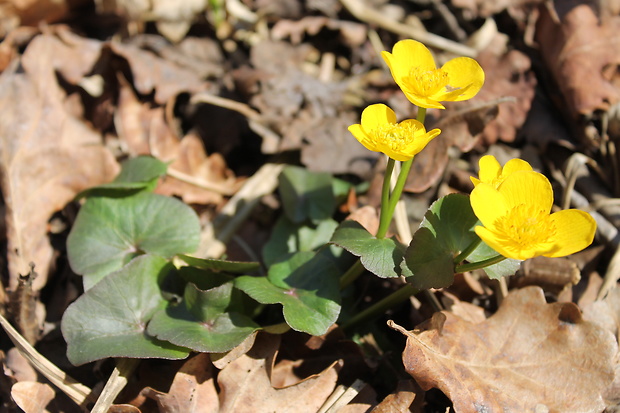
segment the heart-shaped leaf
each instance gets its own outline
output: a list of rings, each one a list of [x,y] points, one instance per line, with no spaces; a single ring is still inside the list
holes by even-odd
[[[179,257],[188,264],[194,267],[206,270],[210,270],[218,272],[224,272],[232,274],[242,274],[254,271],[260,268],[260,263],[256,262],[249,262],[231,261],[216,259],[203,259],[190,256],[183,254],[179,254]]]
[[[330,218],[334,212],[336,207],[336,202],[332,186],[332,178],[330,174],[326,173],[319,173],[311,172],[304,168],[293,166],[287,166],[283,170],[279,177],[279,192],[283,202],[283,207],[286,214],[292,222],[299,223],[309,219],[315,222]]]
[[[279,218],[272,231],[270,239],[265,245],[262,252],[265,265],[270,266],[276,262],[288,259],[292,254],[302,251],[312,251],[322,246],[328,242],[338,225],[336,221],[329,219],[322,220],[316,225],[295,224],[284,215]]]
[[[282,304],[284,317],[289,326],[295,330],[304,332],[314,335],[322,335],[335,323],[340,312],[340,304],[339,281],[340,272],[331,259],[320,253],[300,252],[292,256],[289,260],[275,264],[270,268],[268,277],[260,277],[242,276],[235,279],[235,286],[242,290],[255,300],[263,304]]]
[[[360,257],[361,264],[369,271],[382,278],[393,278],[400,276],[400,265],[403,259],[405,247],[393,238],[378,239],[368,232],[362,225],[355,221],[343,221],[334,233],[330,242],[343,248],[356,256]]]
[[[95,196],[105,196],[110,197],[125,196],[143,190],[152,191],[155,187],[160,177],[164,176],[167,172],[168,164],[150,156],[138,156],[138,157],[126,160],[121,165],[121,171],[112,182],[94,187],[81,192],[76,198]]]
[[[159,285],[162,280],[174,267],[165,259],[157,256],[144,255],[135,259],[119,271],[109,275],[70,305],[64,314],[61,325],[62,333],[68,345],[67,356],[75,366],[103,358],[113,357],[183,359],[189,354],[188,350],[157,339],[146,332],[146,325],[157,310],[167,305],[161,294]]]
[[[510,259],[508,258],[496,264],[483,268],[490,279],[499,279],[505,276],[514,275],[521,265],[522,260]],[[483,242],[481,242],[477,248],[468,256],[467,260],[470,262],[476,262],[488,259],[498,255],[496,251]]]
[[[148,332],[160,339],[169,341],[174,344],[202,352],[226,352],[235,347],[260,327],[248,317],[237,312],[229,311],[232,303],[237,298],[233,294],[233,282],[231,281],[205,291],[199,289],[193,284],[187,285],[182,303],[159,311],[155,314],[148,327]]]
[[[405,259],[402,264],[403,273],[416,289],[441,288],[451,285],[454,279],[454,273],[455,265],[453,261],[456,256],[478,238],[473,229],[478,220],[471,207],[468,196],[460,194],[450,194],[434,202],[426,213],[424,219],[405,253]]]
[[[179,200],[147,192],[141,192],[131,196],[120,198],[103,198],[97,197],[88,199],[82,207],[67,240],[68,257],[71,267],[75,272],[84,276],[85,289],[90,288],[108,274],[119,269],[133,258],[145,253],[171,258],[175,254],[193,252],[199,245],[200,228],[198,218],[191,208]]]

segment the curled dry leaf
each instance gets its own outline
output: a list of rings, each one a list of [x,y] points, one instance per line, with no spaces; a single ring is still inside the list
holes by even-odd
[[[46,283],[53,252],[47,236],[47,223],[53,213],[63,208],[80,191],[110,180],[118,172],[118,166],[112,156],[103,146],[100,134],[91,129],[82,121],[69,114],[64,105],[64,94],[58,84],[55,69],[62,64],[60,57],[64,56],[66,61],[74,61],[69,57],[80,54],[80,50],[52,36],[37,36],[28,46],[22,58],[22,69],[14,64],[0,75],[0,151],[3,195],[7,206],[7,222],[9,282],[10,289],[15,289],[20,274],[29,274],[30,263],[34,263],[38,276],[33,282],[33,290],[40,290]]]
[[[610,291],[604,299],[592,302],[584,308],[584,319],[592,322],[611,332],[620,340],[620,288],[616,287]],[[615,380],[607,390],[605,395],[607,399],[617,404],[620,403],[620,353],[617,353],[613,363],[616,373]]]
[[[620,94],[618,70],[620,63],[620,15],[600,21],[592,7],[585,2],[555,2],[556,7],[563,7],[567,10],[552,10],[550,6],[542,8],[536,29],[536,39],[540,43],[541,55],[545,61],[565,99],[568,111],[572,116],[589,115],[598,110],[606,111],[614,104],[620,101]]]
[[[158,187],[157,192],[166,195],[179,195],[186,203],[203,204],[220,204],[223,200],[223,195],[232,195],[241,183],[228,168],[222,156],[217,153],[207,156],[203,143],[197,135],[190,134],[180,139],[166,121],[163,107],[152,108],[139,101],[126,81],[121,78],[118,109],[114,119],[119,138],[132,156],[143,155],[151,155],[165,162],[170,162],[169,171],[172,176],[175,171],[188,178],[185,182],[168,176]],[[195,182],[189,183],[189,179]]]
[[[218,397],[214,382],[214,370],[207,353],[201,353],[186,361],[176,375],[169,390],[166,394],[150,388],[143,389],[141,393],[157,402],[161,413],[218,413],[219,405]]]
[[[51,400],[55,397],[55,393],[52,387],[47,384],[35,382],[30,382],[23,381],[14,384],[11,389],[11,396],[16,403],[24,412],[31,413],[42,413],[47,412],[46,407]]]
[[[229,364],[218,374],[218,383],[220,390],[220,413],[247,412],[263,412],[293,413],[316,412],[321,406],[333,390],[338,377],[337,366],[333,364],[319,374],[311,376],[300,382],[278,390],[271,385],[270,373],[279,345],[279,336],[264,334],[259,334],[252,350]]]
[[[578,308],[572,303],[546,304],[541,288],[529,287],[508,294],[496,314],[482,323],[472,324],[448,312],[437,313],[418,329],[409,332],[392,323],[393,327],[399,330],[408,337],[403,360],[406,369],[424,389],[439,388],[452,400],[455,410],[462,413],[486,411],[492,412],[513,411],[535,411],[546,406],[551,411],[601,412],[605,406],[602,395],[614,378],[613,358],[618,348],[613,335],[592,323],[583,320]]]

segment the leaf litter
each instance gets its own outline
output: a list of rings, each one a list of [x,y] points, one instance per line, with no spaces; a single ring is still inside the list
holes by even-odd
[[[392,3],[381,6],[385,21],[367,13],[367,1],[315,2],[282,1],[277,9],[265,2],[218,2],[195,1],[183,3],[161,0],[148,5],[127,1],[63,2],[36,1],[24,8],[22,2],[8,1],[0,27],[4,40],[0,45],[0,147],[6,254],[1,309],[45,355],[95,389],[112,369],[104,362],[100,376],[92,362],[76,369],[64,360],[67,345],[58,338],[59,318],[75,295],[66,283],[82,286],[68,268],[64,241],[75,220],[75,195],[88,188],[110,182],[119,171],[118,160],[148,154],[171,164],[156,192],[176,196],[196,209],[202,223],[209,223],[263,163],[282,160],[359,182],[372,180],[384,167],[382,160],[355,144],[345,128],[358,121],[363,103],[391,102],[400,118],[411,117],[377,57],[403,35],[400,21],[424,25],[426,33],[446,39],[448,46],[434,50],[444,62],[450,58],[450,39],[467,42],[489,75],[481,94],[467,105],[428,114],[448,138],[433,144],[417,158],[407,201],[429,203],[435,193],[469,192],[458,176],[476,173],[477,158],[488,151],[515,151],[566,187],[571,178],[564,162],[571,153],[581,151],[599,162],[588,178],[600,178],[615,198],[619,173],[614,148],[619,90],[616,49],[618,13],[611,3],[597,9],[585,1],[553,5],[519,1],[469,1]],[[606,273],[610,259],[604,255],[578,266],[555,262],[526,267],[501,291],[497,284],[474,272],[458,276],[452,286],[436,294],[441,302],[418,297],[378,319],[379,326],[394,318],[408,338],[406,346],[399,333],[371,330],[351,341],[333,332],[320,337],[289,331],[258,332],[228,354],[193,354],[186,362],[143,360],[155,373],[142,378],[142,387],[121,394],[110,411],[142,412],[325,411],[339,397],[342,412],[369,411],[500,411],[506,410],[603,411],[619,404],[618,365],[618,288],[613,286],[602,300],[588,292],[616,274]],[[2,357],[1,411],[79,411],[59,391],[25,369],[19,374],[15,348],[3,337],[0,349],[12,357]],[[255,261],[274,226],[282,199],[264,197],[244,225],[243,238],[227,244],[230,259]],[[363,212],[379,204],[371,189],[367,194],[350,192],[346,207]],[[375,301],[399,280],[368,280],[364,300]],[[610,254],[619,246],[612,236],[598,244]],[[202,94],[217,96],[222,105],[191,99]],[[372,227],[376,213],[363,219]],[[63,296],[51,300],[49,290]],[[366,384],[356,391],[355,379]],[[581,311],[572,301],[585,303]],[[30,285],[19,281],[29,275]]]

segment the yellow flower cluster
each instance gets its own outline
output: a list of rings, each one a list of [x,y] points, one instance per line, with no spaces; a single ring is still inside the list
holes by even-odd
[[[543,175],[534,171],[528,163],[519,159],[512,159],[502,168],[497,160],[491,156],[485,156],[480,161],[479,179],[471,178],[475,186],[470,197],[472,209],[483,225],[474,227],[476,234],[488,245],[500,254],[508,258],[523,260],[538,256],[561,257],[580,251],[592,243],[596,229],[596,222],[588,213],[578,210],[564,210],[552,213],[553,193],[549,180]]]
[[[382,56],[389,67],[393,78],[410,102],[422,108],[445,108],[439,101],[460,101],[469,99],[476,95],[484,83],[485,73],[475,60],[467,57],[459,57],[451,60],[438,69],[431,53],[422,43],[412,40],[401,40],[394,45],[392,53],[382,51]],[[369,150],[383,153],[395,160],[408,161],[424,148],[428,142],[442,132],[438,129],[427,132],[421,122],[410,119],[397,123],[393,110],[384,105],[371,105],[363,111],[361,124],[356,124],[349,127],[349,131]]]

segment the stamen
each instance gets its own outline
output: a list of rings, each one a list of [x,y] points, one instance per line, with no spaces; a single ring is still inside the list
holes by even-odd
[[[453,90],[455,89],[448,86],[449,80],[448,73],[442,70],[441,68],[432,70],[425,70],[419,67],[412,67],[409,73],[409,76],[404,79],[407,87],[413,92],[418,95],[425,96],[431,96],[437,93],[443,89],[449,89]]]
[[[494,224],[498,232],[503,234],[514,243],[513,247],[517,249],[528,249],[535,245],[542,245],[550,243],[555,235],[556,231],[554,223],[550,218],[549,213],[545,211],[537,210],[530,205],[521,204],[509,211],[507,215],[498,219]]]

